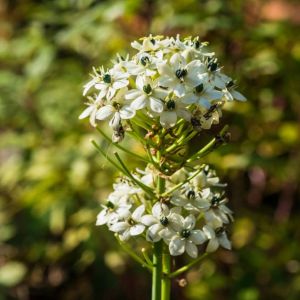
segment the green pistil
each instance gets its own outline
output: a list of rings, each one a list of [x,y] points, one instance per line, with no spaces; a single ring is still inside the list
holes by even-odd
[[[111,84],[111,76],[107,73],[103,75],[103,80],[104,82],[109,84],[110,82]]]
[[[215,208],[218,207],[218,206],[220,202],[220,198],[217,196],[213,196],[212,200],[211,201],[211,207]]]
[[[115,206],[114,205],[112,202],[108,201],[106,204],[106,206],[110,209],[114,209]]]
[[[168,100],[166,104],[167,109],[171,111],[175,109],[176,105],[175,101],[173,100]]]
[[[190,236],[191,232],[187,229],[183,229],[181,232],[181,236],[184,238],[188,238]]]
[[[195,87],[195,92],[197,93],[201,93],[203,90],[204,89],[204,85],[202,83],[200,84]]]
[[[189,190],[186,194],[187,198],[190,199],[194,199],[195,197],[195,192],[193,190]]]
[[[146,84],[148,85],[143,86],[143,90],[146,94],[150,94],[152,92],[152,88],[151,88],[150,84]]]
[[[231,80],[226,83],[226,88],[230,88],[234,86],[234,82]]]
[[[145,56],[143,56],[140,60],[141,64],[144,66],[145,66],[150,62],[149,57]]]
[[[161,225],[166,226],[168,225],[169,221],[167,217],[163,216],[160,220]]]
[[[215,232],[217,236],[218,236],[225,232],[225,228],[223,227],[219,227],[215,229]]]
[[[216,71],[218,67],[218,64],[214,62],[210,62],[208,65],[208,69],[212,72]]]
[[[183,79],[183,77],[187,75],[187,70],[185,69],[179,69],[177,70],[176,70],[175,74],[178,79]]]

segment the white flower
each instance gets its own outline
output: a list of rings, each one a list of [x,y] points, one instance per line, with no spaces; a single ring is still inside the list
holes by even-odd
[[[212,225],[215,227],[220,227],[224,225],[222,224],[228,224],[228,223],[233,221],[233,215],[232,217],[233,212],[224,204],[226,204],[228,200],[226,198],[222,198],[222,195],[218,194],[211,193],[208,198],[207,198],[210,204],[209,209],[206,210],[204,214],[205,219],[207,223]]]
[[[210,186],[219,187],[224,187],[227,185],[220,183],[220,178],[216,176],[216,172],[207,165],[205,165],[205,166],[199,174],[192,179],[190,183],[198,190],[201,190],[206,187],[212,187]]]
[[[183,254],[186,251],[192,258],[196,258],[198,255],[198,249],[196,245],[200,245],[206,241],[206,238],[204,234],[201,230],[194,230],[195,225],[196,221],[194,216],[190,215],[185,218],[180,215],[175,215],[174,213],[173,220],[175,216],[176,222],[176,226],[175,231],[168,229],[162,234],[164,239],[169,242],[169,250],[171,255],[175,256]]]
[[[199,212],[205,210],[206,210],[210,207],[210,203],[207,199],[208,194],[209,196],[210,191],[209,189],[205,189],[201,192],[194,189],[189,183],[185,184],[181,190],[178,190],[173,193],[170,200],[172,204],[177,205],[175,206],[183,207],[187,210],[191,212]]]
[[[149,227],[146,233],[146,237],[147,241],[153,242],[157,242],[161,239],[164,232],[165,231],[166,231],[169,226],[172,226],[173,222],[173,217],[174,213],[180,213],[180,209],[176,208],[172,208],[171,211],[166,204],[158,202],[157,202],[153,205],[152,210],[152,215],[148,214],[149,215],[144,215],[141,220],[142,223]]]
[[[148,77],[138,76],[136,80],[136,85],[137,89],[133,89],[127,92],[125,98],[132,101],[130,106],[133,110],[137,110],[145,108],[147,106],[151,111],[159,113],[163,112],[164,104],[162,100],[168,95],[168,92],[158,87],[157,86],[157,81],[153,81]]]
[[[152,56],[147,53],[142,53],[138,55],[137,55],[134,60],[128,61],[125,65],[127,72],[132,75],[139,76],[154,76],[157,72],[156,68],[156,64],[157,58]]]
[[[110,230],[117,233],[122,241],[126,241],[132,236],[136,236],[142,234],[145,229],[145,225],[141,223],[141,220],[143,213],[144,215],[145,207],[144,205],[141,205],[135,209],[131,216],[127,217],[125,221],[116,222],[109,227]]]
[[[129,104],[125,103],[124,101],[124,97],[127,91],[127,88],[122,88],[124,89],[119,90],[115,97],[112,100],[112,104],[108,104],[100,108],[96,114],[96,119],[101,120],[103,120],[110,119],[109,126],[116,130],[118,129],[122,119],[126,120],[134,117],[135,115],[135,110],[132,109]]]
[[[212,125],[220,123],[219,122],[219,120],[222,115],[222,113],[221,108],[217,105],[219,104],[214,104],[207,110],[202,110],[202,113],[200,119],[201,128],[206,129],[210,129]],[[201,107],[199,107],[200,112],[201,111]]]
[[[221,99],[223,95],[223,93],[217,90],[212,87],[207,85],[205,86],[201,83],[193,89],[186,93],[181,100],[183,103],[190,104],[197,104],[201,106],[206,108],[210,108],[212,102],[215,100]]]
[[[230,250],[231,250],[231,243],[228,239],[225,231],[223,227],[216,228],[215,231],[211,226],[207,225],[206,224],[203,228],[203,231],[209,240],[206,250],[206,252],[213,252],[217,250],[220,245],[224,248]]]
[[[199,69],[202,64],[201,60],[194,60],[188,63],[185,60],[179,53],[176,53],[171,57],[169,62],[165,61],[165,62],[157,65],[158,71],[160,73],[159,84],[164,87],[170,88],[176,96],[181,97],[185,94],[186,87],[194,88],[202,82],[199,78]]]
[[[99,98],[106,98],[107,100],[111,100],[119,89],[121,89],[127,86],[129,82],[128,79],[129,74],[121,71],[119,67],[117,67],[106,71],[105,73],[103,69],[102,68],[101,75],[101,81],[97,83],[95,83],[94,87],[98,90],[100,90],[98,97]]]
[[[229,101],[238,100],[243,102],[247,100],[243,95],[234,89],[235,88],[234,83],[231,79],[229,82],[227,82],[226,86],[222,91],[226,100]]]
[[[151,34],[147,37],[142,38],[139,40],[142,40],[142,43],[135,41],[131,43],[132,48],[134,48],[138,50],[140,52],[154,52],[166,47],[169,44],[168,39],[161,40],[161,38],[164,36],[152,36],[152,34]]]
[[[230,81],[232,79],[231,78],[221,72],[221,68],[219,67],[216,59],[210,59],[207,65],[201,65],[202,69],[200,77],[201,78],[203,82],[205,82],[210,85],[216,87],[220,89],[224,89],[226,87],[226,83]]]
[[[137,194],[141,192],[141,189],[130,185],[127,181],[123,182],[124,181],[117,183],[113,184],[114,192],[111,193],[108,197],[109,200],[122,199],[124,199],[129,200],[132,195]]]
[[[130,214],[130,209],[132,205],[126,201],[128,199],[110,198],[106,205],[102,205],[103,209],[98,215],[97,218],[96,225],[101,225],[108,224],[108,227],[109,226],[119,220],[128,217]]]
[[[79,119],[83,119],[87,117],[89,117],[90,123],[93,127],[96,127],[96,114],[99,109],[103,104],[102,99],[98,99],[94,100],[91,96],[87,98],[91,101],[87,103],[88,107],[80,114]]]
[[[160,117],[160,122],[163,127],[167,128],[172,127],[176,124],[178,117],[181,118],[185,119],[186,121],[190,121],[191,119],[191,114],[186,108],[179,100],[174,98],[166,101],[163,112],[161,112]]]

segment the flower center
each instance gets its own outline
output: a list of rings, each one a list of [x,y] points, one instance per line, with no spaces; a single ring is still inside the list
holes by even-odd
[[[167,217],[165,216],[163,216],[160,220],[161,225],[166,226],[168,225],[169,221]]]
[[[146,84],[148,85],[143,86],[143,90],[146,94],[150,94],[152,90],[151,86],[149,85],[151,84]]]
[[[225,232],[225,228],[223,227],[219,227],[215,229],[215,232],[217,236],[218,236]]]
[[[197,127],[201,126],[200,120],[194,117],[191,118],[191,123],[193,127],[197,128]]]
[[[181,232],[181,236],[184,238],[188,238],[190,236],[191,232],[187,229],[183,229]]]
[[[173,110],[174,110],[176,105],[174,100],[168,100],[166,104],[167,109],[172,111]]]
[[[226,88],[230,88],[234,86],[234,82],[231,80],[226,83]]]
[[[212,72],[216,71],[218,67],[218,64],[215,62],[210,62],[208,65],[208,70],[210,70]]]
[[[106,83],[111,83],[111,76],[107,73],[103,75],[103,81]]]
[[[108,201],[106,204],[106,206],[110,209],[114,209],[115,206],[114,205],[111,201]]]
[[[150,62],[149,57],[145,56],[143,56],[140,60],[141,64],[144,66],[145,66]]]
[[[187,70],[185,69],[179,69],[177,70],[176,70],[175,74],[178,79],[183,79],[183,77],[187,75]]]
[[[194,45],[197,50],[200,46],[200,42],[198,40],[194,42]]]
[[[213,208],[217,208],[220,203],[220,198],[217,196],[213,196],[212,200],[211,201],[211,207]]]
[[[202,83],[200,84],[195,87],[195,92],[197,93],[201,93],[203,91],[204,87]]]
[[[187,191],[186,195],[188,199],[194,199],[195,197],[195,192],[192,190],[188,190],[190,191]]]
[[[136,224],[136,222],[131,218],[129,218],[128,221],[129,225],[131,225],[132,226]]]

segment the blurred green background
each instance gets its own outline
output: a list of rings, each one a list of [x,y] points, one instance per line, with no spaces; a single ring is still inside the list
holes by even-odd
[[[230,206],[235,212],[236,221],[230,228],[233,244],[233,252],[220,250],[187,274],[187,285],[184,289],[174,282],[172,299],[241,300],[275,299],[300,300],[300,223],[299,219],[300,127],[300,5],[298,1],[218,0],[203,1],[189,0],[164,1],[136,0],[117,1],[75,0],[0,0],[0,271],[0,299],[59,299],[70,300],[79,299],[138,300],[149,299],[150,287],[150,276],[121,252],[108,230],[94,226],[101,202],[110,191],[112,181],[116,173],[96,152],[90,142],[91,138],[101,139],[87,121],[79,121],[78,116],[83,109],[82,87],[88,80],[92,66],[106,65],[116,52],[125,53],[130,51],[130,42],[149,33],[171,35],[199,35],[202,41],[209,41],[212,49],[225,67],[225,73],[238,79],[239,89],[248,98],[248,102],[226,107],[222,123],[231,125],[232,142],[206,158],[219,170],[222,180],[228,182],[227,192],[231,200]],[[106,146],[109,152],[113,146]],[[138,166],[133,162],[131,168]]]

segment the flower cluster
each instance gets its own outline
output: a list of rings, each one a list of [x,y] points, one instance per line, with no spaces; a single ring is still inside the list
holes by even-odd
[[[122,177],[118,183],[114,184],[114,191],[109,195],[106,203],[97,218],[97,225],[107,225],[110,231],[115,232],[119,237],[121,241],[126,241],[133,237],[143,235],[149,243],[155,243],[162,240],[168,245],[170,255],[175,256],[185,253],[194,258],[198,256],[198,246],[207,242],[206,251],[213,252],[220,246],[231,250],[231,244],[226,235],[226,225],[233,220],[232,212],[226,205],[227,200],[220,191],[223,187],[215,173],[207,164],[196,170],[188,171],[183,168],[171,176],[166,183],[166,191],[163,195],[151,196],[138,186],[136,182],[154,187],[156,178],[155,172],[148,169],[144,171],[138,171],[134,176],[135,181],[129,178]]]
[[[109,120],[109,125],[113,130],[113,142],[120,142],[124,136],[124,122],[130,127],[130,121],[150,119],[154,123],[160,124],[165,128],[173,127],[180,118],[188,122],[197,130],[210,129],[213,124],[217,124],[221,115],[221,108],[225,102],[234,100],[245,101],[245,97],[235,90],[236,86],[233,80],[222,72],[222,68],[214,54],[206,50],[208,43],[202,43],[196,38],[187,38],[182,40],[179,36],[175,37],[150,36],[142,38],[140,42],[135,41],[130,45],[138,52],[131,58],[118,56],[114,63],[112,68],[108,69],[101,68],[95,69],[92,75],[92,80],[85,85],[83,94],[88,96],[88,107],[81,113],[80,118],[90,117],[90,123],[96,127],[96,120]]]

